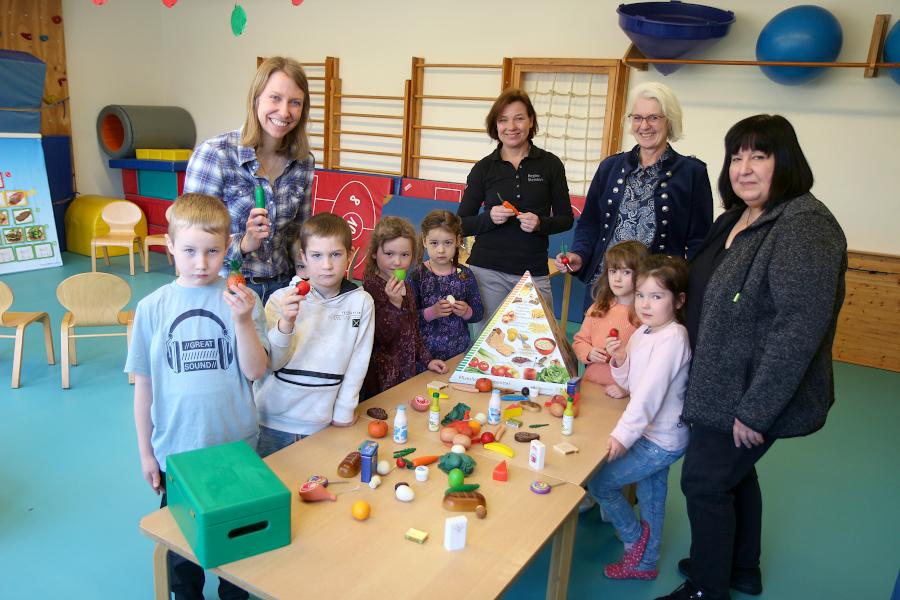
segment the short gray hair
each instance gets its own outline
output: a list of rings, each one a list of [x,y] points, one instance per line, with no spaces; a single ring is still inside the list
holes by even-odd
[[[667,85],[657,82],[646,82],[635,86],[632,90],[632,105],[637,98],[656,100],[660,105],[661,110],[667,121],[667,137],[669,141],[677,141],[683,136],[682,125],[682,108],[674,92]]]

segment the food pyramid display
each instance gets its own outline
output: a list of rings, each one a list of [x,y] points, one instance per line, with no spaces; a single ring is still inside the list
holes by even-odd
[[[535,287],[530,273],[526,272],[500,306],[450,378],[450,382],[470,384],[483,377],[491,379],[494,386],[518,390],[527,385],[534,393],[551,394],[562,393],[568,380],[577,375],[577,364],[572,349],[554,317],[551,307]]]

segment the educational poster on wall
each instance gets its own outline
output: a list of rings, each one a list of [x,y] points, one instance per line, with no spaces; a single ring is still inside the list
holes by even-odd
[[[62,265],[43,153],[40,137],[12,137],[0,136],[0,274],[18,272]]]
[[[554,317],[552,309],[535,287],[530,273],[526,272],[491,318],[483,331],[461,361],[449,381],[456,383],[474,384],[481,377],[490,378],[495,386],[517,389],[527,386],[544,394],[562,393],[569,379],[577,375],[577,363],[572,349]]]

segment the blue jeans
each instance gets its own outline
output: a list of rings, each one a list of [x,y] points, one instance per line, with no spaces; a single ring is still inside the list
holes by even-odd
[[[277,290],[287,286],[292,278],[294,274],[283,274],[275,277],[263,279],[259,279],[252,277],[246,277],[247,281],[247,286],[255,292],[260,298],[264,307],[270,295]]]
[[[669,467],[683,455],[685,450],[668,451],[644,438],[640,438],[622,457],[604,465],[588,484],[588,488],[614,526],[619,537],[626,544],[637,542],[641,536],[642,528],[633,508],[622,493],[622,486],[637,482],[636,490],[642,519],[648,523],[650,535],[643,557],[637,568],[641,570],[655,570],[659,555],[664,519]]]
[[[308,436],[307,435],[284,432],[259,425],[259,435],[257,447],[257,454],[262,458],[274,453]]]

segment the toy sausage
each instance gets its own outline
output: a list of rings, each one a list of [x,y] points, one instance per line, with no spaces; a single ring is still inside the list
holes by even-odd
[[[482,506],[486,507],[486,502],[484,496],[478,492],[452,492],[445,495],[443,499],[443,506],[448,510],[458,512],[474,512],[477,506]]]
[[[361,455],[357,450],[348,454],[341,462],[338,467],[337,472],[340,477],[347,478],[352,478],[359,474],[361,467]]]

